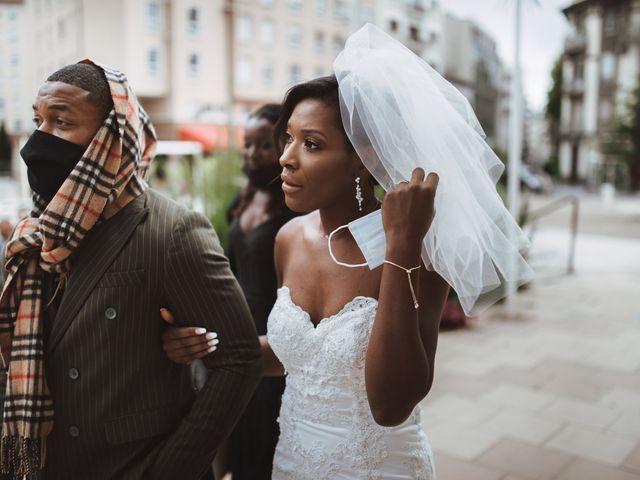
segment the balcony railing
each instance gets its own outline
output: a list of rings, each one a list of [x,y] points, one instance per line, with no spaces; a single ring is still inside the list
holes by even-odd
[[[565,91],[571,95],[574,96],[582,95],[584,92],[584,80],[580,78],[573,80],[569,82],[565,88]]]
[[[568,54],[575,54],[583,52],[586,48],[587,44],[585,35],[581,33],[574,33],[568,37],[565,42],[565,52]]]

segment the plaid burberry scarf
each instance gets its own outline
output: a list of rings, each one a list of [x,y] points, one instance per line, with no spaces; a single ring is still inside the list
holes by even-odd
[[[7,247],[7,268],[9,273],[0,296],[0,346],[4,365],[8,370],[0,451],[0,472],[12,474],[14,478],[36,478],[45,461],[46,438],[53,428],[54,405],[46,383],[45,374],[42,318],[44,272],[57,273],[63,282],[71,267],[70,257],[92,228],[112,216],[147,189],[146,175],[155,150],[156,138],[153,127],[129,86],[125,74],[99,65],[104,72],[109,85],[114,106],[78,163],[49,203],[34,193],[34,205],[30,216],[19,223]]]

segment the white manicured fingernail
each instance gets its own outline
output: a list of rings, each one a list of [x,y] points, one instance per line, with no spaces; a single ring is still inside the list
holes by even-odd
[[[216,350],[217,348],[217,346],[212,346],[208,348],[207,352],[210,353]]]
[[[208,343],[210,345],[216,345],[220,342],[219,341],[218,339],[212,339],[214,340],[209,340]]]
[[[209,340],[216,338],[217,338],[217,333],[213,332],[210,332],[205,335],[205,337],[208,341]]]
[[[195,330],[195,334],[200,335],[207,333],[205,328],[196,328]]]

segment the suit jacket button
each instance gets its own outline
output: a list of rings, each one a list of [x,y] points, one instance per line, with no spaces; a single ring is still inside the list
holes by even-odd
[[[70,379],[75,380],[77,380],[79,377],[79,371],[75,368],[71,368],[68,373]]]
[[[116,318],[117,317],[117,313],[116,309],[112,307],[108,307],[105,311],[105,316],[108,320],[112,320]]]
[[[69,434],[70,436],[75,438],[79,436],[80,435],[80,431],[78,427],[74,425],[72,425],[69,429]]]

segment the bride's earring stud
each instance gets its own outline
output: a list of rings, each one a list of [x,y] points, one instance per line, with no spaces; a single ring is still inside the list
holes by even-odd
[[[359,176],[355,178],[356,188],[356,192],[355,197],[358,203],[358,207],[359,211],[363,210],[362,206],[363,200],[362,193],[360,185],[360,178]]]

